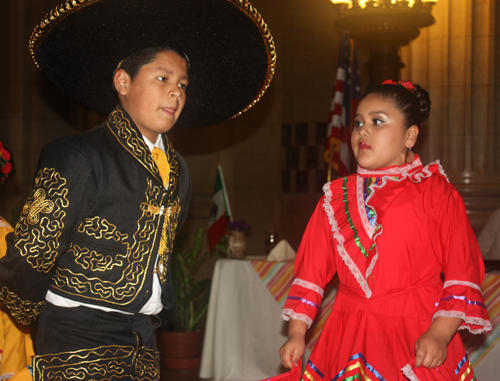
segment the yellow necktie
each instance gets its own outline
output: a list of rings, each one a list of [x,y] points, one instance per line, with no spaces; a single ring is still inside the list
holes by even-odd
[[[165,154],[160,148],[156,147],[154,147],[152,151],[152,155],[155,162],[159,171],[161,178],[162,178],[164,187],[168,185],[169,180],[170,166],[168,162],[167,158]]]

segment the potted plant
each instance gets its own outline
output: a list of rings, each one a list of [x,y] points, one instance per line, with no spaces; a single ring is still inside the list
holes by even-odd
[[[188,235],[177,236],[174,242],[172,253],[172,272],[175,300],[175,307],[170,311],[162,311],[162,328],[159,333],[159,344],[162,364],[168,368],[185,369],[199,368],[200,364],[203,335],[203,327],[208,309],[211,281],[210,279],[197,279],[196,274],[200,268],[215,252],[203,251],[204,229],[200,228],[195,235],[192,247],[187,247]],[[214,251],[220,252],[225,250],[224,244],[219,243]]]

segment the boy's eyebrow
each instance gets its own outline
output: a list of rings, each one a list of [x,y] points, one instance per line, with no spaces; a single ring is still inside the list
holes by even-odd
[[[165,68],[161,66],[159,66],[155,68],[155,70],[159,70],[164,72],[168,74],[174,74],[172,73],[174,72],[169,69]],[[189,76],[183,76],[179,79],[186,79],[187,81],[188,77]]]

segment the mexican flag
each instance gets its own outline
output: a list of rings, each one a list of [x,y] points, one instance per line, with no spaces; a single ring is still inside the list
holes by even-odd
[[[208,241],[210,248],[213,249],[222,238],[223,236],[227,234],[227,226],[231,213],[221,167],[218,166],[214,192],[207,233]]]

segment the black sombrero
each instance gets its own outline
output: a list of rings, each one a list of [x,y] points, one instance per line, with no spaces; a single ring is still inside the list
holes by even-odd
[[[169,46],[186,54],[190,61],[188,94],[186,105],[176,125],[180,127],[197,127],[215,124],[245,112],[259,100],[267,89],[274,74],[276,58],[273,39],[259,12],[246,0],[71,0],[50,12],[35,29],[30,39],[29,48],[37,66],[52,82],[71,98],[92,109],[107,115],[118,103],[111,86],[112,75],[119,62],[133,53],[144,48],[156,46]]]

